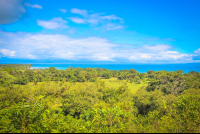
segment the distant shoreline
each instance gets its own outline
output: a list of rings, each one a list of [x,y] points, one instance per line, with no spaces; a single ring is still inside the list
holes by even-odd
[[[31,69],[43,69],[51,67],[54,67],[59,70],[66,70],[70,66],[74,68],[80,67],[81,68],[86,68],[90,67],[91,68],[97,68],[99,67],[103,69],[105,68],[109,70],[117,70],[119,71],[124,69],[128,70],[130,69],[134,69],[136,70],[140,73],[146,73],[146,72],[151,70],[156,71],[160,71],[164,70],[169,71],[183,70],[184,73],[187,73],[192,71],[199,72],[200,72],[200,64],[158,64],[138,64],[32,64]]]
[[[48,67],[30,67],[31,71],[33,69],[39,69],[50,68]]]

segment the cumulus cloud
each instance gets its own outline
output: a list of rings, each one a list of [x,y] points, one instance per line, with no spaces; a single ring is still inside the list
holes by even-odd
[[[105,29],[108,30],[114,30],[123,28],[123,26],[122,25],[118,25],[111,23],[106,25],[105,24]]]
[[[195,53],[198,54],[196,53],[200,54],[200,48],[194,51],[194,53]]]
[[[85,17],[89,14],[88,13],[87,10],[83,10],[75,8],[72,8],[71,11],[71,13],[73,13],[81,15]]]
[[[3,42],[1,46],[0,45],[1,54],[5,56],[11,56],[16,58],[37,59],[53,59],[74,60],[78,60],[101,61],[123,62],[136,63],[150,63],[167,62],[172,63],[177,62],[181,63],[196,62],[193,57],[196,53],[189,54],[179,53],[178,51],[174,51],[170,45],[163,44],[159,44],[152,46],[147,46],[149,45],[138,47],[127,47],[127,45],[110,43],[110,41],[106,39],[97,37],[79,38],[72,38],[64,35],[56,34],[55,35],[49,34],[33,34],[19,33],[15,34],[3,32],[1,32],[2,36],[2,40]]]
[[[149,55],[151,54],[140,54],[140,59],[143,59],[147,60],[153,58]]]
[[[37,20],[37,23],[38,25],[44,27],[42,28],[52,29],[61,28],[65,28],[69,27],[65,25],[67,22],[68,21],[64,20],[60,17],[56,18],[51,19],[53,20],[45,21],[41,20]]]
[[[107,16],[101,16],[100,18],[104,19],[113,20],[120,20],[121,23],[123,23],[123,19],[119,17],[118,17],[115,15],[111,15]]]
[[[76,17],[70,17],[67,19],[69,19],[74,22],[80,24],[80,23],[84,23],[87,22],[83,19]]]
[[[148,50],[155,51],[163,51],[167,50],[171,48],[171,46],[163,44],[158,44],[153,46],[146,45],[142,47],[146,49]]]
[[[11,35],[5,34],[3,33],[5,41],[6,41],[9,37],[14,39],[10,40],[9,45],[3,45],[8,48],[12,48],[16,50],[17,51],[15,57],[20,58],[25,58],[46,59],[52,58],[56,59],[77,60],[85,59],[86,60],[97,60],[95,61],[104,60],[112,60],[113,56],[110,56],[110,53],[112,53],[112,47],[117,46],[114,44],[110,43],[105,39],[94,37],[85,38],[81,39],[74,39],[67,36],[61,35],[55,35],[35,34],[37,35],[30,34],[18,35],[18,37],[13,38],[13,36]],[[101,47],[101,49],[98,48]]]
[[[156,59],[157,60],[174,60],[183,59],[188,60],[186,59],[191,60],[192,60],[192,59],[191,55],[187,54],[180,54],[179,52],[175,51],[167,51],[163,52],[160,52],[156,55],[160,55],[161,56],[157,56]]]
[[[35,8],[42,9],[42,6],[37,4],[32,5],[28,3],[25,3],[25,6]]]
[[[61,12],[66,13],[68,11],[65,9],[59,9]]]
[[[0,24],[8,24],[13,23],[19,20],[26,12],[25,7],[24,9],[24,4],[25,0],[0,0]]]
[[[15,56],[15,51],[13,51],[5,49],[0,49],[0,54],[1,52],[3,56],[7,56],[9,57],[12,56],[10,57]]]
[[[96,26],[101,25],[103,29],[108,30],[114,30],[123,28],[125,27],[121,24],[124,23],[123,19],[119,17],[118,17],[115,15],[103,15],[106,13],[93,13],[86,11],[88,10],[83,10],[75,8],[73,8],[72,10],[71,8],[71,13],[78,14],[82,16],[83,17],[68,17],[68,19],[75,23],[80,24],[90,24],[94,26]]]
[[[129,59],[133,61],[141,63],[146,61],[150,63],[152,63],[156,62],[157,63],[162,62],[175,63],[173,62],[178,63],[176,62],[183,63],[194,62],[192,58],[193,55],[186,54],[182,54],[178,52],[174,51],[175,52],[171,51],[160,51],[162,52],[154,53],[142,52],[138,52],[134,53],[134,56],[130,56],[130,58]]]
[[[200,60],[200,48],[198,48],[198,49],[194,51],[193,59],[198,60]]]

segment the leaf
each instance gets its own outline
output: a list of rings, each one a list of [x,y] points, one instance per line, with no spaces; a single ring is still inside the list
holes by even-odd
[[[37,99],[40,99],[44,97],[45,96],[40,95]]]

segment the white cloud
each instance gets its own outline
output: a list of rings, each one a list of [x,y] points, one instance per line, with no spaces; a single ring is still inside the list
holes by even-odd
[[[28,3],[25,3],[25,6],[35,8],[42,9],[42,6],[37,4],[32,5]]]
[[[69,27],[65,25],[67,22],[68,21],[64,20],[60,17],[56,18],[51,19],[53,20],[45,21],[41,20],[37,20],[37,23],[38,25],[44,27],[42,28],[52,29],[61,28],[65,28]]]
[[[114,30],[123,28],[125,27],[120,24],[125,22],[123,20],[123,19],[119,17],[118,17],[115,15],[104,15],[104,13],[95,13],[89,14],[88,11],[75,8],[74,8],[70,10],[72,11],[70,12],[75,13],[83,16],[81,17],[83,18],[77,17],[69,17],[68,19],[74,22],[74,23],[81,24],[91,24],[93,26],[98,26],[98,24],[101,24],[101,26],[103,29],[110,30]]]
[[[200,54],[200,48],[196,50],[195,49],[194,53],[199,54]]]
[[[175,51],[174,52],[172,51],[167,51],[165,52],[161,52],[157,54],[161,55],[156,59],[161,60],[176,60],[186,58],[191,56],[188,54],[181,54]]]
[[[67,31],[71,34],[75,34],[76,33],[76,29],[72,28]]]
[[[198,49],[194,51],[194,53],[193,58],[198,59],[200,59],[200,48],[198,48]]]
[[[132,60],[136,60],[138,58],[135,56],[130,56],[130,58],[128,59]]]
[[[85,23],[85,20],[77,17],[71,17],[67,18],[74,22],[79,24],[84,23]]]
[[[151,62],[149,63],[155,62],[155,61],[159,63],[159,62],[166,61],[170,63],[171,62],[186,62],[191,61],[189,62],[193,61],[192,58],[193,55],[185,54],[181,54],[175,51],[163,51],[156,53],[138,52],[134,53],[134,56],[130,56],[130,58],[129,59],[133,61],[139,62],[144,61],[142,62],[146,61]]]
[[[164,38],[154,37],[152,38],[146,38],[142,40],[147,41],[155,41],[159,40],[164,41],[177,41],[175,39],[171,38]]]
[[[177,51],[167,51],[167,53],[175,54],[179,54],[178,53]]]
[[[109,24],[105,25],[105,29],[108,30],[114,30],[124,28],[122,25],[118,25],[111,23],[113,24]]]
[[[13,51],[5,49],[0,49],[0,53],[2,53],[4,57],[5,56],[10,56],[8,57],[12,56],[11,57],[15,56],[15,51]]]
[[[93,56],[96,60],[103,61],[116,61],[112,59],[107,58],[109,57],[99,56]]]
[[[165,41],[177,41],[175,39],[171,38],[161,38]]]
[[[86,60],[112,60],[113,56],[109,54],[112,53],[112,47],[117,46],[114,44],[110,43],[105,39],[94,37],[85,38],[81,39],[74,39],[67,36],[61,35],[55,35],[35,34],[37,35],[29,34],[25,34],[22,36],[18,36],[17,38],[13,38],[12,35],[8,35],[7,38],[12,38],[9,43],[7,47],[15,49],[17,52],[16,57],[19,58],[40,59],[47,59],[52,58],[56,59],[77,60],[85,59]],[[101,49],[98,48],[101,47]]]
[[[66,13],[68,11],[65,9],[59,9],[61,12]]]
[[[1,53],[5,56],[13,56],[16,58],[39,59],[53,59],[74,60],[78,60],[101,61],[125,62],[134,63],[153,63],[164,62],[173,63],[178,62],[180,63],[197,62],[197,60],[193,60],[193,56],[196,54],[188,54],[180,53],[177,51],[171,51],[172,47],[168,45],[163,44],[159,44],[152,46],[130,47],[125,46],[127,45],[110,43],[107,39],[97,37],[79,38],[72,38],[64,35],[56,34],[55,35],[49,34],[37,34],[15,33],[0,32],[2,35],[2,40],[3,42],[0,48]],[[195,52],[200,50],[198,48]]]
[[[27,57],[25,58],[34,59],[37,57],[31,54],[27,54]]]
[[[98,24],[99,22],[99,20],[97,19],[88,19],[87,22],[93,24]]]
[[[171,46],[163,44],[158,44],[154,46],[152,46],[146,45],[142,47],[148,50],[155,51],[162,51],[167,50],[171,48]]]
[[[148,54],[141,54],[140,57],[142,59],[146,59],[147,60],[153,58]]]
[[[89,14],[88,13],[86,10],[76,9],[78,8],[72,8],[71,11],[71,13],[73,13],[81,15],[85,17]]]
[[[123,23],[123,19],[119,17],[118,17],[115,15],[111,15],[107,16],[101,16],[100,18],[104,19],[113,20],[120,20],[121,23]]]

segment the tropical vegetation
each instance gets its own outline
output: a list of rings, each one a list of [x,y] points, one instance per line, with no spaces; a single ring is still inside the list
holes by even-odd
[[[65,70],[58,70],[53,67],[42,69],[31,69],[32,64],[0,64],[0,132],[3,133],[62,133],[102,133],[151,133],[155,132],[170,133],[200,133],[200,73],[196,72],[183,73],[183,70],[171,71],[149,71],[145,73],[140,73],[134,69],[126,70],[126,69],[118,71],[99,68],[76,68],[70,67]]]

